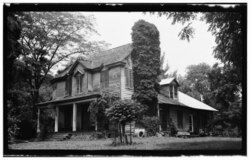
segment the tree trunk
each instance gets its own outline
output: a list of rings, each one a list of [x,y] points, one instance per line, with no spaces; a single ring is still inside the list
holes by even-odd
[[[121,145],[123,143],[121,129],[121,125],[122,124],[118,123],[118,129],[120,140]]]
[[[123,138],[125,143],[128,144],[127,134],[126,136],[125,131],[125,123],[123,123],[122,126],[122,132]]]
[[[34,89],[32,99],[32,104],[33,102],[32,106],[33,104],[32,109],[32,115],[33,119],[37,119],[37,109],[36,105],[39,101],[39,87],[38,89]]]
[[[130,124],[130,146],[132,143],[132,137],[131,126],[131,122]]]

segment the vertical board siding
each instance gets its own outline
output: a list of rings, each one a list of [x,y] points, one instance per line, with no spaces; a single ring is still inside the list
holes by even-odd
[[[118,94],[116,95],[120,96],[121,80],[120,82],[121,77],[120,79],[121,75],[121,68],[119,67],[115,67],[110,69],[109,70],[108,74],[108,78],[107,78],[109,83],[108,86],[109,92],[114,94]]]
[[[93,86],[93,91],[100,91],[100,72],[98,73],[94,73],[93,76],[93,80],[92,78],[93,84],[92,88]]]
[[[65,83],[63,80],[62,82],[58,82],[57,85],[56,92],[56,96],[57,98],[62,97],[66,96],[65,95]]]

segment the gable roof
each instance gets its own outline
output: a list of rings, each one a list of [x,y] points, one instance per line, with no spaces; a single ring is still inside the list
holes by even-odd
[[[97,66],[101,64],[106,65],[108,65],[122,61],[128,56],[129,56],[132,50],[132,46],[131,44],[127,44],[108,50],[104,51],[89,58],[89,59],[92,63],[93,67]]]
[[[177,80],[175,80],[177,79],[173,77],[171,78],[162,79],[159,84],[162,85],[167,85],[173,82],[174,80],[176,82],[179,87],[179,84]]]
[[[81,59],[77,60],[73,63],[67,66],[56,78],[62,77],[64,76],[74,69],[78,64],[82,65],[85,69],[92,70],[108,65],[113,64],[118,62],[122,62],[125,58],[129,56],[132,50],[132,46],[131,44],[127,44],[115,48],[104,51],[98,54],[92,56],[87,59],[83,60]]]

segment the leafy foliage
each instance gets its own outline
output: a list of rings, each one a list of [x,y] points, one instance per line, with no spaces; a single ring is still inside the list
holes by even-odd
[[[149,117],[151,116],[144,116],[142,120],[142,123],[145,128],[147,132],[148,136],[155,136],[158,131],[159,131],[159,127],[160,123],[159,118],[155,116]]]
[[[183,92],[201,101],[201,95],[205,96],[204,97],[204,102],[216,108],[219,112],[214,112],[214,117],[211,123],[212,127],[217,128],[221,130],[231,130],[237,128],[239,135],[241,132],[242,115],[241,88],[241,82],[238,77],[237,70],[230,65],[219,66],[219,64],[215,64],[212,68],[205,64],[200,64],[198,65],[193,65],[188,67],[188,72],[185,78],[179,77],[180,88],[179,89]]]
[[[54,122],[53,124],[54,120],[53,116],[51,116],[51,113],[54,113],[49,109],[50,110],[46,109],[41,109],[40,118],[40,132],[38,136],[39,138],[43,140],[43,139],[47,138],[48,134],[53,131],[54,127]]]
[[[215,100],[213,102],[216,107],[220,112],[216,113],[215,115],[214,124],[217,125],[221,125],[224,129],[227,128],[233,128],[238,127],[238,132],[240,133],[241,132],[242,114],[242,102],[241,97],[242,99],[241,90],[241,86],[239,80],[237,76],[237,71],[232,68],[230,68],[230,66],[219,67],[218,64],[215,64],[212,69],[211,73],[209,75],[209,80],[211,85],[211,89],[212,91],[210,95],[211,99]]]
[[[36,109],[35,104],[41,101],[51,100],[49,93],[52,93],[52,88],[48,85],[49,81],[52,77],[50,74],[51,69],[61,62],[68,59],[72,55],[77,53],[88,54],[94,53],[101,48],[98,42],[91,42],[87,40],[91,34],[96,32],[94,28],[94,18],[75,13],[65,12],[21,12],[23,13],[8,12],[7,17],[7,40],[7,51],[5,56],[8,69],[6,76],[10,79],[7,83],[8,85],[7,97],[8,113],[8,128],[11,135],[22,138],[32,137],[30,134],[34,136],[33,129],[35,132],[36,126]],[[103,41],[100,45],[104,45]],[[32,115],[30,118],[29,114]]]
[[[91,122],[96,124],[96,131],[101,130],[106,128],[108,128],[104,126],[107,126],[108,122],[107,118],[105,114],[106,109],[110,108],[117,99],[119,99],[119,98],[116,94],[112,94],[104,91],[100,97],[90,103],[88,110],[90,113],[90,120]]]
[[[115,101],[111,107],[106,110],[106,114],[108,118],[112,121],[115,121],[122,124],[136,120],[136,119],[143,109],[139,103],[136,103],[131,100],[117,100],[119,101]]]
[[[22,28],[20,41],[22,52],[24,53],[22,57],[20,57],[20,61],[24,62],[26,71],[31,75],[27,80],[31,88],[31,92],[34,106],[39,100],[39,89],[47,77],[51,69],[57,64],[62,61],[67,59],[70,56],[77,53],[82,53],[86,54],[90,52],[91,43],[86,40],[90,32],[95,32],[93,21],[93,17],[86,17],[80,14],[75,14],[67,12],[26,12],[20,17]]]
[[[208,29],[215,37],[216,46],[213,51],[215,58],[221,60],[224,64],[231,65],[235,67],[240,80],[241,80],[242,76],[243,48],[243,44],[242,40],[244,35],[243,32],[244,32],[243,28],[245,24],[244,20],[244,11],[246,11],[246,8],[241,6],[235,6],[235,12],[232,11],[228,12],[204,12],[200,13],[196,12],[166,12],[150,13],[153,14],[157,14],[160,16],[165,16],[169,19],[172,19],[172,24],[180,23],[187,24],[181,31],[179,34],[180,38],[189,40],[194,33],[194,28],[191,26],[192,20],[199,18],[204,21],[209,25]]]
[[[185,77],[183,77],[179,76],[178,80],[180,84],[179,90],[185,93],[198,100],[204,99],[205,103],[209,103],[208,95],[210,92],[210,83],[208,77],[209,72],[210,74],[211,68],[208,64],[204,63],[202,63],[195,65],[191,65],[187,67],[187,73]]]
[[[133,98],[144,105],[148,106],[151,110],[150,114],[156,114],[157,97],[159,88],[158,79],[160,72],[160,50],[159,43],[160,45],[159,36],[159,32],[155,26],[155,25],[149,23],[142,20],[138,20],[132,28],[132,44],[133,48],[131,56],[133,63],[133,73],[134,81],[134,91]]]
[[[131,100],[118,100],[114,102],[110,108],[106,109],[105,115],[110,119],[108,120],[115,122],[117,125],[118,123],[118,130],[121,144],[125,142],[128,144],[128,140],[126,135],[125,132],[125,125],[130,122],[135,121],[142,112],[143,111],[143,107],[138,103],[135,102]],[[132,135],[130,135],[130,138],[132,144]]]
[[[164,51],[163,54],[160,59],[160,73],[159,78],[160,80],[172,77],[177,77],[177,70],[173,71],[174,72],[169,72],[170,67],[167,62],[165,67],[164,68],[165,53]]]

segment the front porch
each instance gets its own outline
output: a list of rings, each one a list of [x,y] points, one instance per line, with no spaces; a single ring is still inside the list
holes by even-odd
[[[38,111],[37,128],[37,132],[39,133],[41,129],[41,128],[42,118],[41,120],[42,114],[50,115],[49,116],[52,122],[50,125],[52,125],[53,129],[50,129],[50,132],[69,132],[94,131],[95,129],[95,125],[90,123],[90,114],[88,111],[89,104],[94,100],[95,100],[98,95],[89,97],[83,97],[76,99],[77,98],[66,100],[68,99],[64,99],[60,101],[55,101],[43,103],[38,104]]]
[[[56,113],[55,116],[55,127],[54,131],[56,132],[67,131],[94,131],[95,127],[90,122],[89,117],[90,119],[90,114],[88,111],[88,107],[90,103],[91,102],[88,102],[84,103],[72,103],[74,104],[55,106]]]
[[[159,114],[160,124],[160,129],[162,132],[166,131],[170,131],[171,127],[171,125],[174,125],[179,132],[188,132],[191,134],[199,134],[201,128],[203,131],[207,129],[209,122],[209,120],[211,120],[212,113],[209,111],[202,110],[198,110],[181,106],[168,104],[160,104],[159,107]]]

